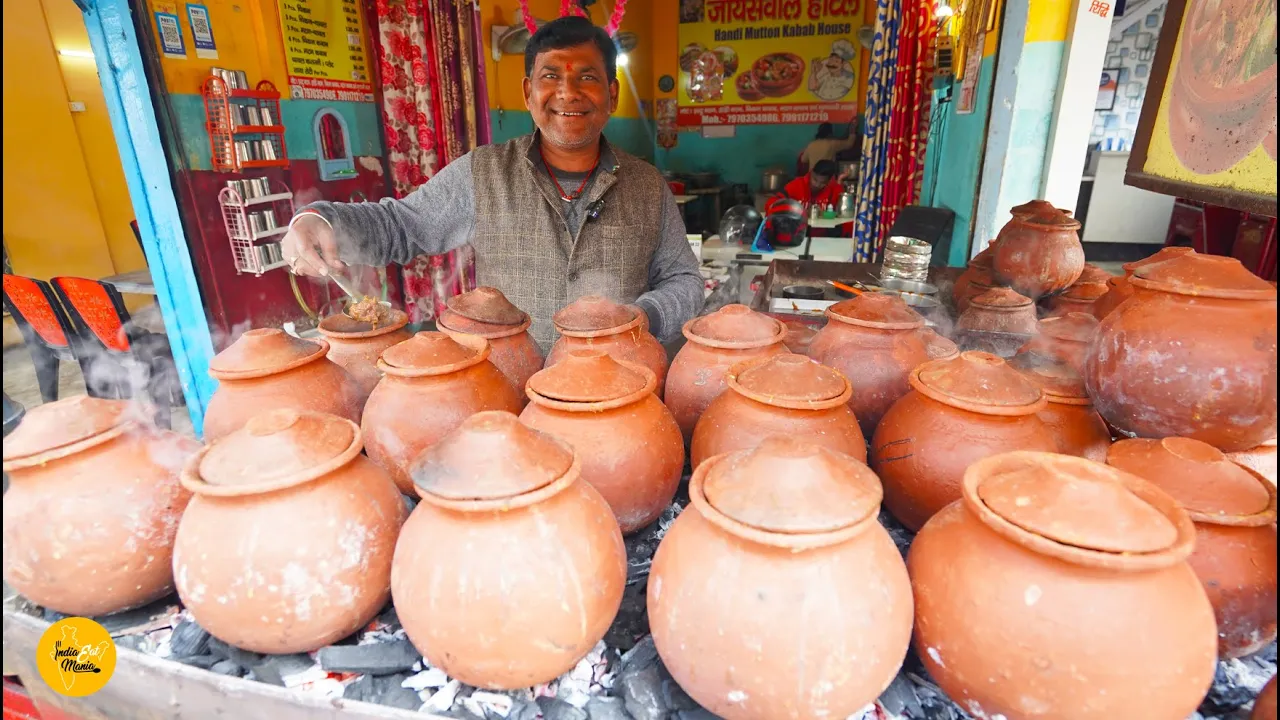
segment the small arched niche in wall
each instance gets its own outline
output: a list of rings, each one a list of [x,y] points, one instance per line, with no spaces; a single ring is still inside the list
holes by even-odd
[[[348,127],[343,117],[333,108],[323,108],[316,113],[314,121],[314,129],[320,180],[334,180],[350,178],[357,175],[354,164]]]

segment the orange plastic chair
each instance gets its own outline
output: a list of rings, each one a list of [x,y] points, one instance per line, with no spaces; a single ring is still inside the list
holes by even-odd
[[[87,378],[88,367],[78,350],[79,339],[69,318],[48,282],[22,276],[3,274],[3,297],[5,309],[10,313],[23,336],[35,366],[38,384],[43,402],[57,401],[59,394],[58,382],[60,363],[64,361],[77,361]]]

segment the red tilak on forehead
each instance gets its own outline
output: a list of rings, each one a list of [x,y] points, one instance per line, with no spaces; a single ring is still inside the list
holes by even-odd
[[[573,66],[572,62],[567,62],[566,64],[566,68],[568,72],[572,72],[573,70]]]

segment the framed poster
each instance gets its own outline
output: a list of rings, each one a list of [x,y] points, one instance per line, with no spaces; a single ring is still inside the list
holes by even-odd
[[[365,47],[364,21],[359,0],[277,0],[281,19],[281,29],[292,99],[335,101],[374,102],[374,95]]]
[[[1098,97],[1095,103],[1095,111],[1109,111],[1114,109],[1118,88],[1119,68],[1105,68],[1100,77]]]
[[[1274,217],[1277,213],[1277,111],[1276,3],[1272,0],[1170,0],[1151,68],[1149,81],[1126,174],[1126,183],[1152,191]]]

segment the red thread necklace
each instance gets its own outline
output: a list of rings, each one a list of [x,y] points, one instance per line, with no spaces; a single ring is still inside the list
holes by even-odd
[[[541,146],[539,146],[539,155],[562,199],[568,203],[580,197],[592,175],[597,168],[600,158],[599,151],[591,168],[587,173],[583,180],[574,193],[570,194],[566,194],[559,182],[552,167],[546,160],[543,152]]]

